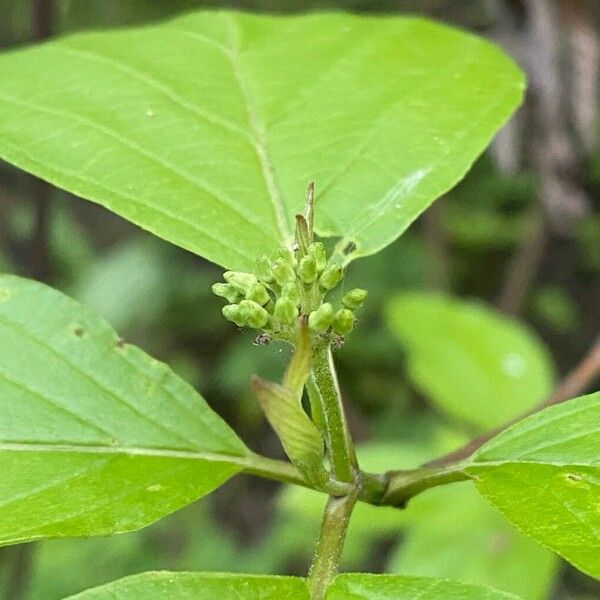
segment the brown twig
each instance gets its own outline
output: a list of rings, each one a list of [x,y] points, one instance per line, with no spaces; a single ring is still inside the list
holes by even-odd
[[[572,398],[585,391],[588,387],[600,373],[600,334],[581,362],[561,381],[552,394],[543,401],[528,411],[500,426],[485,433],[458,449],[423,465],[428,467],[435,466],[441,466],[460,461],[470,456],[485,443],[505,429],[526,417],[552,405],[558,404]]]
[[[595,101],[597,94],[598,47],[586,8],[581,1],[523,0],[522,26],[516,27],[514,12],[506,1],[498,4],[498,35],[511,54],[517,55],[529,74],[528,101],[519,116],[522,123],[526,117],[530,129],[525,147],[527,162],[537,174],[538,194],[532,214],[534,222],[526,231],[522,242],[508,265],[497,304],[502,312],[514,315],[519,314],[535,281],[547,247],[549,234],[571,237],[578,221],[590,211],[590,203],[579,174],[582,150],[590,150],[595,130]],[[508,148],[496,143],[496,156],[500,156],[500,164],[515,169],[519,164],[515,157],[521,153],[512,151],[518,136],[511,129]],[[566,34],[572,44],[565,63],[563,41]],[[583,148],[578,148],[573,129],[578,132]]]
[[[508,315],[518,315],[527,297],[529,291],[536,278],[547,244],[547,234],[544,214],[536,207],[532,212],[530,218],[530,227],[528,227],[521,246],[509,261],[504,282],[497,303],[499,310]]]

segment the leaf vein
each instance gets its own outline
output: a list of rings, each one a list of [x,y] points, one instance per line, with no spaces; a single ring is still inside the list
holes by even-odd
[[[108,387],[93,375],[87,372],[70,360],[68,356],[62,353],[45,341],[36,336],[21,324],[6,317],[6,315],[0,315],[0,323],[4,323],[7,327],[11,328],[16,332],[26,337],[55,356],[58,360],[62,362],[72,369],[82,377],[100,389],[118,403],[124,406],[141,419],[151,424],[158,429],[186,444],[194,448],[194,442],[176,431],[169,428],[155,420],[143,412],[136,406],[128,402],[126,398]]]
[[[227,198],[219,191],[212,189],[208,183],[190,175],[185,171],[180,169],[168,161],[146,150],[136,142],[124,136],[108,126],[102,125],[79,114],[64,110],[58,110],[26,100],[12,97],[0,91],[0,100],[57,117],[70,119],[110,137],[136,153],[162,167],[168,172],[181,178],[232,211],[239,215],[245,221],[270,237],[271,233],[264,226],[262,222],[251,217],[241,210],[235,202]]]

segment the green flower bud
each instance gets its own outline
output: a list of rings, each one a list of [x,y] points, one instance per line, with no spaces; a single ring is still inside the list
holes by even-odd
[[[251,300],[243,300],[238,304],[241,317],[247,326],[257,329],[263,328],[267,323],[269,318],[269,314],[262,306]]]
[[[264,307],[270,300],[270,296],[266,288],[263,284],[259,282],[251,286],[248,291],[246,295],[246,299],[251,300]]]
[[[316,310],[310,313],[308,321],[309,328],[317,332],[325,331],[331,324],[334,312],[331,303],[324,303]]]
[[[297,260],[293,252],[287,248],[281,246],[277,251],[277,256],[282,259],[286,262],[294,269],[297,265]]]
[[[255,275],[250,273],[226,271],[223,276],[225,280],[229,283],[240,293],[244,295],[247,293],[248,289],[258,281]]]
[[[354,326],[355,320],[355,316],[353,312],[347,308],[344,308],[337,311],[333,316],[332,325],[334,332],[340,335],[345,335],[351,332]]]
[[[273,263],[272,271],[276,281],[280,286],[284,286],[288,282],[294,281],[295,277],[294,271],[291,265],[284,259],[280,257]]]
[[[320,278],[319,282],[322,288],[326,290],[330,290],[337,286],[343,277],[343,272],[342,268],[338,265],[331,265],[324,271]]]
[[[289,300],[296,306],[300,301],[300,296],[296,282],[290,282],[283,286],[281,293],[281,297],[284,297]]]
[[[324,245],[320,242],[313,242],[309,248],[309,254],[313,256],[315,260],[317,269],[320,273],[324,271],[326,267],[327,263],[327,257]]]
[[[263,254],[256,259],[256,273],[259,280],[265,283],[271,283],[274,279],[269,258]]]
[[[286,297],[281,297],[276,300],[274,311],[274,316],[283,323],[287,325],[293,325],[294,322],[298,315],[298,309],[295,303]]]
[[[300,259],[298,270],[298,274],[300,278],[303,282],[307,284],[311,284],[317,279],[318,275],[315,258],[311,255],[307,255]]]
[[[225,298],[228,302],[233,303],[237,302],[241,298],[238,292],[231,284],[225,283],[216,283],[212,285],[212,290],[214,294],[220,297]]]
[[[348,292],[343,296],[342,301],[343,305],[348,308],[354,310],[358,308],[362,305],[365,300],[367,296],[367,291],[363,289],[357,288]]]
[[[225,318],[230,321],[236,324],[237,326],[242,327],[246,324],[238,304],[230,304],[222,307],[222,313]]]

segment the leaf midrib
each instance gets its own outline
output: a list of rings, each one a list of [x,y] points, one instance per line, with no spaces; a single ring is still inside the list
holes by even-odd
[[[221,13],[226,22],[230,32],[230,38],[231,48],[230,52],[223,54],[228,57],[247,113],[248,122],[251,132],[252,145],[256,153],[273,211],[281,242],[285,243],[292,239],[286,212],[280,192],[275,180],[274,167],[270,158],[265,126],[260,118],[247,76],[244,73],[240,60],[240,51],[239,28],[231,13]]]
[[[27,442],[0,442],[0,452],[39,452],[119,456],[135,456],[145,458],[165,458],[195,460],[226,463],[239,466],[243,468],[254,466],[252,455],[237,455],[225,453],[214,453],[203,451],[194,451],[178,450],[167,448],[154,448],[131,446],[124,446],[114,445],[110,446],[79,444],[62,444]]]

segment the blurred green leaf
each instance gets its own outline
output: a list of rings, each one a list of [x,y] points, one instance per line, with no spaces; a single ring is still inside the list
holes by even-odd
[[[489,254],[490,250],[509,248],[521,242],[527,225],[526,213],[536,192],[535,178],[527,172],[519,171],[507,175],[499,172],[497,165],[486,154],[476,162],[467,178],[447,195],[447,199],[444,203],[442,220],[454,244]]]
[[[4,481],[0,493],[0,544],[45,537],[99,535],[140,528],[211,491],[241,469],[239,462],[250,453],[235,434],[206,404],[202,398],[163,364],[120,340],[114,331],[93,312],[38,282],[0,275],[0,404],[3,416],[0,432],[0,469]]]
[[[374,253],[393,241],[437,197],[455,184],[521,100],[524,78],[514,63],[487,41],[422,19],[325,14],[279,17],[228,12],[199,12],[154,27],[110,33],[85,33],[0,57],[0,155],[10,162],[76,194],[99,203],[164,238],[224,266],[248,271],[257,255],[292,239],[294,214],[303,210],[305,185],[313,178],[317,184],[316,231],[325,236],[344,236],[339,249],[353,241],[357,248],[348,258]]]
[[[290,577],[204,573],[187,573],[151,572],[125,578],[72,596],[67,600],[106,600],[110,598],[129,600],[216,600],[241,600],[309,600],[308,590],[303,579]]]
[[[578,308],[576,304],[565,289],[553,286],[546,286],[536,290],[533,301],[533,309],[537,317],[555,330],[560,333],[567,333],[574,330],[577,326],[579,320],[577,312]]]
[[[526,223],[521,215],[504,215],[485,212],[470,212],[466,209],[461,210],[445,211],[444,222],[452,236],[453,240],[457,241],[466,246],[478,247],[483,251],[489,251],[493,248],[511,247],[519,242],[523,237]]]
[[[464,470],[475,479],[477,490],[520,530],[553,550],[584,572],[600,578],[600,512],[597,507],[600,494],[600,391],[548,408],[523,420],[496,436],[475,453]]]
[[[326,593],[325,600],[416,600],[451,600],[518,600],[517,596],[487,588],[441,579],[395,576],[389,575],[350,574],[343,574],[336,577]]]
[[[534,405],[550,393],[553,385],[553,368],[547,350],[535,335],[523,325],[497,313],[477,302],[456,299],[435,294],[408,292],[399,295],[389,304],[388,315],[390,327],[406,349],[408,372],[412,381],[436,406],[453,417],[482,428],[489,428],[504,422]]]
[[[390,559],[388,570],[393,573],[456,579],[470,583],[489,586],[511,592],[530,600],[539,600],[546,598],[556,570],[556,560],[552,553],[520,533],[482,499],[470,481],[431,489],[411,500],[407,514],[410,523],[397,551]]]
[[[138,325],[152,323],[165,307],[172,289],[167,284],[167,265],[162,252],[154,240],[139,236],[111,248],[84,271],[71,290],[72,295],[78,300],[96,311],[118,330],[127,330],[134,323]]]

